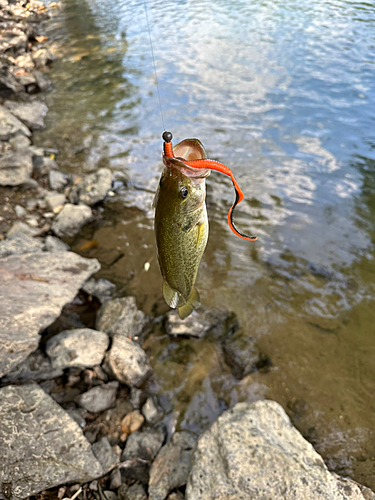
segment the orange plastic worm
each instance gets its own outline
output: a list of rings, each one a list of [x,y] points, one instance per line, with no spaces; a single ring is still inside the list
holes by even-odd
[[[193,168],[202,169],[210,169],[218,171],[230,177],[233,183],[235,189],[236,197],[235,201],[228,213],[228,223],[232,231],[240,238],[251,241],[256,241],[257,237],[247,235],[238,230],[233,221],[233,213],[236,206],[238,204],[244,199],[244,195],[233,175],[230,169],[222,163],[213,160],[203,159],[197,160],[182,160],[185,164]],[[163,137],[164,141],[164,155],[170,158],[175,158],[173,151],[172,141],[171,143],[172,134],[168,132],[164,132]]]

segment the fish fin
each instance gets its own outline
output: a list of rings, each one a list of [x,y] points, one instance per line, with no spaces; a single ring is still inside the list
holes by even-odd
[[[197,224],[197,239],[196,244],[198,247],[201,241],[205,236],[204,226],[204,222]]]
[[[178,291],[170,287],[164,279],[163,282],[163,294],[164,298],[168,305],[172,308],[181,307],[184,303],[184,301]]]
[[[178,311],[180,319],[184,319],[190,315],[193,311],[193,310],[197,308],[201,305],[200,298],[198,291],[194,288],[193,288],[188,299],[186,303],[180,307],[178,307]]]

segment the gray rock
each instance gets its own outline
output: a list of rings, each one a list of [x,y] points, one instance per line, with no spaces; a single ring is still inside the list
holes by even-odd
[[[130,460],[134,458],[141,458],[151,463],[159,451],[165,439],[165,434],[162,428],[159,427],[154,429],[147,429],[142,432],[138,431],[132,432],[127,439],[126,444],[121,457],[122,461]]]
[[[33,169],[35,173],[39,176],[43,176],[48,174],[58,168],[56,161],[51,158],[47,156],[44,156],[44,150],[42,155],[34,154],[33,157]]]
[[[14,76],[9,72],[7,67],[4,65],[2,68],[0,64],[0,90],[1,92],[10,90],[15,93],[20,92],[24,89],[22,86]],[[0,130],[1,128],[1,119],[0,121]]]
[[[195,437],[187,431],[183,431],[174,434],[170,443],[164,446],[160,451],[152,465],[150,472],[149,491],[149,500],[164,500],[173,489],[178,488],[186,484],[191,466],[191,461],[192,449],[195,444]]]
[[[105,279],[96,279],[92,278],[86,282],[82,289],[89,295],[93,296],[99,299],[102,304],[107,301],[111,299],[112,295],[116,292],[116,285]]]
[[[57,236],[62,237],[64,236],[71,237],[75,236],[84,225],[92,219],[92,211],[89,206],[83,205],[78,205],[66,204],[57,217],[52,226],[52,230]]]
[[[67,185],[68,181],[67,176],[65,175],[61,172],[57,170],[51,170],[48,175],[49,175],[49,185],[52,190],[58,191],[62,189]]]
[[[181,320],[178,315],[177,311],[173,310],[167,314],[166,318],[165,329],[168,334],[172,336],[185,336],[198,338],[202,338],[208,331],[212,325],[206,318],[206,314],[195,311],[187,318],[185,320]]]
[[[64,368],[76,366],[81,367],[91,367],[95,365],[100,365],[102,361],[109,344],[109,337],[103,332],[85,328],[81,329],[65,330],[49,339],[46,345],[46,352],[50,358],[53,368]]]
[[[140,346],[131,340],[125,337],[116,335],[113,339],[112,345],[110,351],[106,354],[105,361],[105,365],[119,381],[128,385],[138,387],[151,375],[152,371],[149,361],[145,352]]]
[[[200,437],[194,452],[192,467],[187,486],[186,500],[210,500],[214,497],[218,500],[253,500],[263,498],[293,500],[297,499],[306,500],[361,500],[365,499],[356,483],[329,472],[321,457],[293,426],[281,406],[274,401],[259,401],[252,404],[240,403],[220,416],[216,422]]]
[[[18,500],[38,493],[45,489],[57,486],[64,483],[73,481],[84,482],[89,481],[103,474],[103,470],[91,451],[90,445],[84,437],[80,428],[56,402],[35,384],[23,386],[7,386],[0,389],[0,453],[2,465],[0,469],[0,482],[3,486],[8,485],[9,489],[6,496],[10,500]]]
[[[125,497],[123,497],[123,500],[147,500],[147,496],[146,492],[144,488],[141,484],[134,484],[128,488],[127,492]]]
[[[51,193],[45,197],[45,200],[47,204],[48,209],[55,213],[64,206],[66,199],[64,194],[56,193]]]
[[[33,53],[32,56],[33,61],[36,67],[40,68],[52,62],[56,59],[56,56],[49,50],[45,48],[41,48]]]
[[[39,331],[51,324],[60,314],[62,309],[67,303],[71,302],[86,279],[101,268],[96,259],[85,259],[71,252],[57,253],[40,252],[20,255],[11,255],[0,260],[0,275],[1,279],[0,296],[0,377],[22,362],[33,351],[37,348],[39,341]]]
[[[142,413],[148,423],[151,425],[155,424],[161,417],[155,404],[152,397],[149,397],[146,401],[142,408]]]
[[[118,497],[117,496],[115,492],[108,490],[104,490],[103,493],[104,498],[106,498],[106,500],[117,500]]]
[[[112,182],[112,172],[107,168],[101,168],[96,172],[86,176],[71,188],[69,195],[69,199],[71,203],[83,203],[91,206],[103,200],[111,188]]]
[[[41,240],[32,237],[26,234],[22,233],[15,233],[12,237],[0,242],[0,258],[4,258],[10,255],[18,255],[26,253],[30,253],[41,252],[43,249],[43,244]]]
[[[17,221],[11,227],[7,233],[7,237],[8,239],[13,238],[17,235],[22,234],[30,237],[37,236],[40,232],[38,228],[32,227],[26,223]],[[31,252],[33,251],[32,249]]]
[[[26,125],[29,129],[34,130],[39,129],[44,127],[44,123],[43,118],[46,114],[48,110],[47,106],[41,102],[35,101],[27,103],[25,102],[7,101],[3,104],[9,111]]]
[[[83,429],[85,427],[86,423],[87,410],[83,408],[71,408],[66,410],[66,411],[72,419],[73,419],[78,423],[79,427]]]
[[[97,413],[106,410],[115,406],[116,400],[116,395],[119,384],[117,381],[113,381],[106,384],[99,385],[94,387],[88,391],[78,396],[75,400],[80,406],[93,413]]]
[[[26,360],[21,363],[1,379],[3,384],[23,383],[32,381],[39,382],[52,379],[60,376],[63,374],[63,370],[59,368],[53,368],[48,357],[39,350],[37,350],[29,355]]]
[[[9,140],[9,142],[11,145],[13,150],[16,151],[28,149],[28,148],[31,144],[31,143],[30,139],[21,133],[17,133],[16,135]]]
[[[33,76],[34,74],[35,81],[40,91],[43,91],[48,88],[51,84],[50,80],[40,71],[34,71]]]
[[[20,205],[16,205],[14,208],[15,212],[17,217],[20,218],[24,217],[27,213],[26,209]]]
[[[32,158],[32,153],[28,150],[23,151],[9,151],[0,156],[0,186],[17,186],[28,182],[33,169]]]
[[[20,133],[30,138],[31,134],[29,129],[19,120],[6,108],[0,105],[0,140],[7,141],[14,135]]]
[[[16,65],[28,71],[34,68],[34,63],[33,61],[30,53],[26,53],[22,55],[21,55],[16,58]]]
[[[110,482],[109,486],[110,490],[116,490],[120,487],[122,483],[122,479],[120,469],[117,468],[113,470],[110,476]]]
[[[111,446],[107,437],[102,437],[100,440],[92,445],[92,450],[95,456],[101,465],[104,472],[108,472],[117,462],[118,464],[118,459],[116,453],[113,451]]]
[[[55,237],[51,236],[47,236],[45,242],[45,247],[47,251],[52,252],[62,252],[69,251],[70,249],[69,245],[68,245],[59,239]]]
[[[123,336],[139,342],[141,341],[143,331],[151,319],[144,313],[137,308],[135,297],[124,297],[107,301],[100,309],[97,318],[96,327],[112,336],[113,335]]]

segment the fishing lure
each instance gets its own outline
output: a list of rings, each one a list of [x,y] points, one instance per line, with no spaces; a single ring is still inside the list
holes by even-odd
[[[235,226],[233,219],[233,213],[236,206],[244,199],[244,195],[236,180],[235,179],[233,174],[229,168],[223,164],[214,160],[205,159],[189,160],[181,159],[185,164],[192,168],[199,169],[208,169],[215,170],[228,176],[231,178],[236,194],[235,200],[228,213],[228,224],[232,231],[240,238],[250,241],[257,241],[257,236],[250,236],[243,233]],[[173,136],[171,132],[165,131],[162,136],[164,143],[164,155],[170,158],[176,158],[173,151],[172,140]]]

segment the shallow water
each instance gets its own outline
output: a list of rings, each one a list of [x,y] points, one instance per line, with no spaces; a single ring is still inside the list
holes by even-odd
[[[186,137],[199,137],[211,157],[231,167],[246,197],[236,212],[236,224],[245,232],[258,235],[258,243],[249,243],[232,235],[225,218],[234,196],[229,179],[212,172],[207,182],[210,237],[196,283],[206,309],[218,307],[235,311],[245,332],[255,337],[274,364],[268,372],[251,374],[240,382],[232,377],[216,344],[209,340],[171,340],[156,331],[145,344],[158,378],[157,388],[172,400],[171,425],[200,432],[228,406],[265,397],[280,401],[295,423],[333,469],[375,489],[375,310],[374,306],[375,124],[375,4],[344,1],[198,1],[158,1],[147,2],[165,124],[174,133],[174,143]],[[161,170],[161,123],[143,2],[116,0],[66,0],[48,28],[61,57],[49,72],[54,87],[46,99],[50,108],[45,127],[36,142],[59,147],[61,168],[80,175],[106,165],[116,173],[115,196],[106,203],[97,224],[85,230],[73,245],[78,252],[84,239],[93,239],[99,244],[80,253],[100,258],[103,268],[100,275],[116,281],[123,293],[135,295],[142,309],[157,316],[167,310],[161,295],[161,280],[156,259],[151,204]],[[144,272],[144,262],[151,262],[150,271]]]

